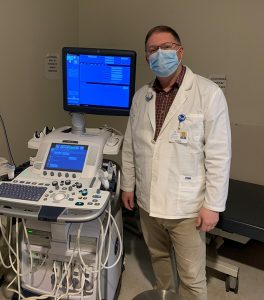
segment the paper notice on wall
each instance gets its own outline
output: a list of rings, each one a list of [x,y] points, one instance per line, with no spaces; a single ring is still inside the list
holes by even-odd
[[[212,74],[211,76],[210,74],[208,78],[217,84],[222,90],[225,95],[226,89],[226,75],[222,74]]]
[[[60,55],[57,53],[48,53],[45,57],[45,77],[48,79],[58,79],[60,78],[61,70]]]

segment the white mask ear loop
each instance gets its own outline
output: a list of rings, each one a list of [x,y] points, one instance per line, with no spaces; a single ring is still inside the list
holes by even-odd
[[[177,52],[183,47],[179,47],[176,51],[176,56],[177,54]],[[180,59],[178,65],[180,65],[182,61],[182,57],[181,60]]]

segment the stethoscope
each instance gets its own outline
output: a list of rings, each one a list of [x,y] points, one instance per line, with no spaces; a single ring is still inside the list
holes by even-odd
[[[154,94],[151,86],[149,86],[147,92],[145,96],[145,100],[148,102],[153,98]],[[186,119],[186,115],[184,114],[179,114],[178,117],[179,124],[178,129],[180,129],[180,127],[181,123],[185,121]]]
[[[153,97],[155,95],[153,94],[152,87],[149,87],[146,94],[145,99],[148,103]]]

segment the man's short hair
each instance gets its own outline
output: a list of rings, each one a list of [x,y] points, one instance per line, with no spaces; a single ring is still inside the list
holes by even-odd
[[[171,34],[180,45],[181,45],[181,40],[178,34],[175,30],[168,26],[164,25],[158,25],[160,26],[156,26],[149,30],[146,36],[145,41],[145,48],[148,41],[152,34],[157,33],[167,32]]]

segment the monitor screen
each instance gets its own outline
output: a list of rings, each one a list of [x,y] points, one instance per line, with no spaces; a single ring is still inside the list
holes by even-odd
[[[75,172],[82,172],[86,157],[88,149],[88,145],[83,145],[52,143],[46,161],[45,165],[45,169],[50,170],[64,171]]]
[[[63,68],[64,109],[73,112],[112,115],[128,115],[130,109],[135,87],[136,51],[107,49],[79,48],[63,48],[62,54]]]

